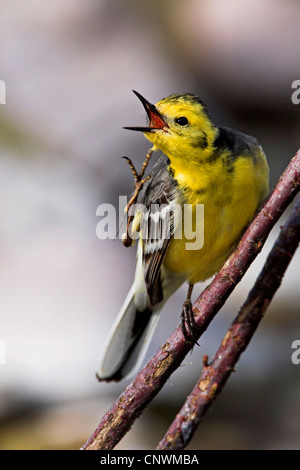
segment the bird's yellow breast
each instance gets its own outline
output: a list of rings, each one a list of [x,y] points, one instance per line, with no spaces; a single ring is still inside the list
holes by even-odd
[[[192,283],[206,280],[219,270],[231,251],[244,228],[252,219],[258,206],[268,191],[268,169],[263,152],[259,152],[256,162],[248,156],[241,156],[237,158],[231,172],[224,171],[221,161],[209,167],[204,172],[202,164],[202,173],[186,174],[181,176],[190,182],[187,187],[185,194],[186,203],[193,204],[193,231],[197,230],[197,234],[201,240],[200,230],[204,231],[203,245],[200,249],[192,250],[186,248],[191,241],[183,237],[178,239],[174,238],[170,244],[163,264],[166,268],[179,273],[185,273],[187,280]],[[195,204],[204,204],[204,223],[197,221]]]

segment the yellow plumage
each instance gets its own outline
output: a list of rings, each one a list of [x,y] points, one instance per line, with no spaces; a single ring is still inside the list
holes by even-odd
[[[186,280],[189,284],[188,296],[183,305],[182,332],[188,341],[190,336],[194,339],[191,299],[192,286],[197,282],[206,280],[219,270],[238,240],[243,230],[253,217],[259,205],[268,192],[268,167],[263,150],[254,138],[226,127],[216,127],[211,120],[204,104],[198,97],[191,94],[173,95],[163,99],[154,106],[139,94],[135,92],[144,105],[150,124],[145,127],[132,127],[127,129],[141,131],[153,145],[152,151],[161,150],[163,154],[151,171],[138,196],[138,202],[146,205],[146,219],[140,211],[136,215],[132,225],[140,232],[136,270],[134,283],[113,328],[99,365],[97,376],[101,380],[119,380],[127,374],[142,355],[156,325],[159,310],[170,295]],[[190,229],[198,236],[203,229],[204,243],[196,249],[186,249],[191,240],[182,229],[182,237],[177,237],[178,228],[184,227],[189,216],[183,211],[188,204],[193,215]],[[161,235],[157,237],[145,236],[149,226],[149,221],[158,222]],[[173,210],[173,215],[170,219],[170,236],[166,235],[162,228],[167,215]],[[204,205],[204,224],[200,223],[195,215],[199,204]],[[158,211],[152,209],[152,205],[161,207]]]
[[[187,239],[174,239],[170,244],[164,262],[164,266],[171,271],[185,273],[187,280],[192,284],[205,280],[218,271],[229,254],[245,226],[251,221],[258,206],[268,192],[268,168],[265,156],[260,146],[247,149],[236,156],[230,161],[230,148],[224,148],[218,158],[211,158],[216,150],[214,143],[217,139],[219,130],[212,123],[205,108],[199,101],[191,99],[191,95],[183,95],[176,99],[176,94],[157,102],[155,107],[163,117],[169,127],[167,132],[159,131],[144,134],[154,145],[154,149],[160,149],[168,156],[174,177],[178,182],[179,187],[184,188],[185,202],[193,205],[204,204],[204,246],[199,250],[185,250]],[[181,116],[187,117],[188,125],[181,127],[175,124],[175,119]],[[226,163],[226,157],[232,165],[230,169]],[[206,139],[206,145],[196,145]]]

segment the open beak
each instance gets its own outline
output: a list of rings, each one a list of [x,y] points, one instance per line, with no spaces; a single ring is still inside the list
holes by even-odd
[[[137,131],[144,132],[152,132],[156,130],[161,130],[164,128],[169,127],[159,112],[154,105],[149,102],[140,94],[134,90],[133,91],[142,103],[146,111],[149,121],[149,127],[124,127],[124,129]]]

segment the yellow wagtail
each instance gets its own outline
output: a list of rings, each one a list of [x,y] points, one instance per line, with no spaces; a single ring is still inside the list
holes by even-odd
[[[133,284],[114,324],[97,367],[98,380],[120,380],[140,363],[158,320],[158,313],[167,299],[186,280],[189,285],[187,298],[183,305],[182,322],[182,331],[188,341],[193,329],[193,316],[191,298],[193,285],[197,282],[206,280],[219,270],[236,244],[243,230],[253,217],[259,205],[268,192],[268,167],[264,152],[255,138],[226,127],[217,127],[212,123],[205,104],[194,94],[173,94],[153,105],[135,91],[147,113],[149,124],[145,127],[125,127],[131,130],[140,131],[154,144],[148,155],[149,160],[152,151],[160,150],[164,153],[153,167],[148,177],[139,182],[136,202],[147,209],[142,211],[138,205],[134,215],[132,226],[139,235],[136,270]],[[202,241],[196,248],[189,246],[191,239],[183,228],[188,220],[190,233]],[[204,224],[197,223],[196,208],[204,205]],[[183,208],[190,207],[192,217],[187,216]]]

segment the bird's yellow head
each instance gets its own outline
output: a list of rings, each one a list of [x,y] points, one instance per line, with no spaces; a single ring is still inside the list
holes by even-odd
[[[142,103],[147,113],[149,123],[147,127],[125,127],[125,129],[135,130],[143,132],[146,138],[154,144],[153,148],[162,150],[171,160],[180,159],[182,163],[185,161],[191,163],[193,159],[198,162],[211,152],[212,145],[217,133],[217,131],[210,119],[205,105],[196,95],[190,94],[179,95],[173,94],[161,100],[155,105],[151,104],[137,92],[134,91]]]

